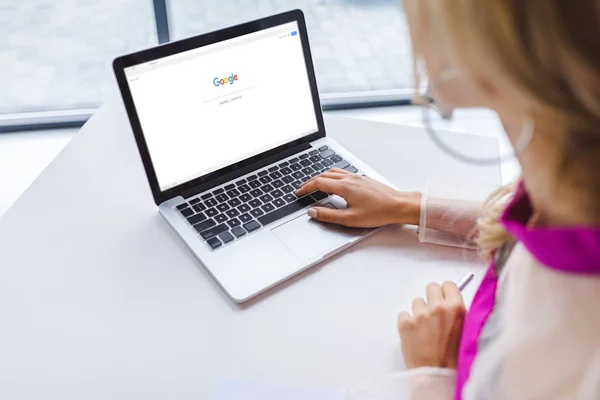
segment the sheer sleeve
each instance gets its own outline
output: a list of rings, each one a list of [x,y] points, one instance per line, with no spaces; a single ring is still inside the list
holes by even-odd
[[[421,202],[419,230],[419,240],[422,242],[451,246],[469,248],[477,248],[471,238],[475,237],[476,221],[479,215],[481,206],[481,202],[476,201],[445,199],[430,196],[424,193]]]
[[[369,383],[353,389],[348,392],[347,400],[452,400],[454,395],[456,375],[454,370],[438,368],[423,367],[402,372],[391,374]]]

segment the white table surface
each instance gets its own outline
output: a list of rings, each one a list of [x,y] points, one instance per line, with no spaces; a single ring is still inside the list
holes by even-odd
[[[0,221],[0,399],[210,399],[215,382],[221,379],[250,379],[290,385],[341,389],[403,367],[395,325],[396,314],[408,307],[413,297],[423,295],[427,282],[459,279],[466,272],[475,271],[479,282],[486,266],[471,260],[472,254],[463,250],[419,244],[413,228],[390,226],[352,249],[241,307],[230,303],[162,219],[154,205],[121,101],[116,98],[109,99]],[[437,150],[420,129],[328,116],[326,123],[329,134],[404,190],[421,190],[428,179],[439,176],[500,184],[499,167],[473,167],[461,164]],[[456,134],[456,139],[482,153],[497,153],[497,139]],[[473,296],[475,283],[464,292],[468,302]]]

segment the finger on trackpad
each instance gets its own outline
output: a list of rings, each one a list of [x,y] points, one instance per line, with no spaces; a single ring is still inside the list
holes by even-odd
[[[314,220],[307,215],[304,214],[288,222],[273,229],[272,232],[295,256],[301,260],[306,261],[327,253],[344,244],[350,239],[363,233],[362,229],[349,228],[338,225],[322,223]]]

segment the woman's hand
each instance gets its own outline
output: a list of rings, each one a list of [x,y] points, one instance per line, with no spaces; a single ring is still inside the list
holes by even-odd
[[[301,196],[318,190],[324,192],[331,193],[341,196],[346,200],[348,208],[339,210],[322,207],[315,207],[308,210],[308,215],[317,220],[353,227],[370,228],[397,223],[419,225],[421,193],[416,192],[410,193],[397,191],[387,186],[369,178],[343,170],[334,168],[309,180],[297,190],[296,195]]]
[[[412,301],[412,316],[407,312],[402,312],[398,318],[398,329],[401,339],[401,345],[407,369],[429,366],[456,369],[458,352],[464,319],[466,311],[461,293],[454,282],[446,282],[442,286],[432,283],[427,286],[427,303],[421,297]]]

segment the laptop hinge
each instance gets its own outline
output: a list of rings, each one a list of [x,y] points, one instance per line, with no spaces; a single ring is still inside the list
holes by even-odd
[[[194,188],[181,193],[181,196],[186,199],[195,195],[244,175],[288,157],[311,148],[310,143],[304,143],[281,152],[277,154],[265,159],[252,164],[230,173],[201,184]]]

